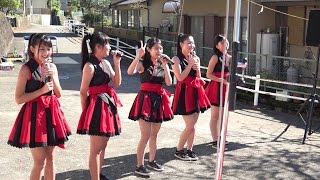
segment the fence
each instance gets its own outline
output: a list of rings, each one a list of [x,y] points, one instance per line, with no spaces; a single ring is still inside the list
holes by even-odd
[[[83,37],[87,34],[89,33],[93,33],[92,30],[93,32],[92,28],[88,28],[84,23],[80,23],[79,21],[73,20],[65,20],[63,23],[64,26],[68,28],[68,30],[81,37]]]
[[[263,78],[275,80],[294,82],[298,82],[310,84],[313,81],[309,78],[312,77],[312,72],[315,72],[316,61],[312,59],[297,58],[278,56],[267,55],[261,54],[240,52],[240,54],[246,56],[248,61],[247,75],[254,76],[258,74]],[[295,78],[287,71],[292,69],[293,67],[296,71],[297,74]]]
[[[257,107],[259,100],[259,95],[262,94],[272,96],[284,101],[291,99],[306,101],[307,99],[305,96],[310,94],[313,82],[312,73],[315,69],[315,60],[306,59],[267,55],[251,53],[239,52],[239,57],[247,57],[247,62],[244,69],[239,67],[238,75],[243,81],[242,85],[237,85],[238,90],[250,92],[254,94],[253,105]],[[118,38],[110,38],[110,43],[112,47],[123,52],[125,57],[132,60],[136,56],[131,52],[136,52],[139,48],[136,46],[132,46],[122,41]],[[166,45],[171,48],[164,52],[170,52],[171,57],[174,54],[176,42],[172,38],[172,41],[168,40],[162,40],[162,44]],[[206,51],[202,51],[209,57],[213,56],[211,48],[205,47],[200,47]],[[296,74],[288,73],[290,69],[294,68],[297,70]],[[203,64],[201,68],[203,71],[207,70],[207,64]],[[316,91],[319,91],[320,87],[318,86]],[[204,80],[209,81],[209,79],[203,78]],[[173,81],[176,82],[175,76]]]
[[[259,101],[259,95],[263,94],[275,97],[277,99],[284,101],[291,99],[306,101],[307,100],[306,95],[309,95],[313,86],[307,83],[290,82],[290,77],[288,81],[283,81],[276,77],[275,75],[273,79],[269,77],[264,78],[264,74],[258,74],[264,71],[256,71],[252,65],[250,67],[249,63],[253,63],[249,60],[245,66],[245,69],[239,68],[238,71],[237,76],[245,82],[242,86],[238,85],[237,88],[238,90],[250,92],[254,94],[253,103],[254,106],[257,106]],[[129,45],[119,40],[119,38],[111,38],[112,47],[121,51],[124,52],[125,56],[130,59],[134,59],[135,55],[127,51],[127,49],[132,50],[137,50],[139,47]],[[271,56],[272,59],[284,59],[287,64],[283,67],[287,69],[291,66],[290,65],[295,63],[300,67],[306,68],[306,63],[310,63],[313,67],[309,69],[315,69],[315,62],[311,60],[307,59],[303,59],[286,57],[275,56]],[[240,54],[249,56],[250,55],[261,56],[265,57],[267,55],[261,55],[257,54],[240,52]],[[200,66],[203,71],[207,70],[207,66]],[[173,41],[163,41],[161,42],[174,43]],[[280,73],[283,77],[287,75],[284,73]],[[242,66],[241,62],[238,67],[243,67]],[[209,81],[209,79],[203,78],[204,80]],[[316,90],[320,90],[319,85]],[[176,82],[175,76],[173,81]],[[255,59],[251,58],[251,61]]]

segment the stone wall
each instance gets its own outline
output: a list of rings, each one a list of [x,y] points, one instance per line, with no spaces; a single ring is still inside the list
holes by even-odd
[[[31,25],[31,18],[29,14],[28,16],[24,17],[16,17],[16,24],[17,22],[16,26],[19,28],[22,28],[27,27]]]
[[[4,14],[0,12],[0,57],[2,57],[6,52],[11,42],[12,41],[14,36],[11,26],[7,20],[5,15]]]

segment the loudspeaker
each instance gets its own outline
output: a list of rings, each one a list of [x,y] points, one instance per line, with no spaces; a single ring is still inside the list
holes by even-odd
[[[308,26],[307,30],[306,43],[307,46],[319,46],[320,44],[320,27],[319,23],[320,17],[320,10],[311,10],[309,14]]]

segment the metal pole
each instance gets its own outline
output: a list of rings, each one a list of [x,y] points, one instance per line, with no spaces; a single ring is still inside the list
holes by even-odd
[[[103,17],[104,19],[103,9],[101,12],[102,19],[101,22],[101,32],[104,32]]]
[[[316,60],[316,72],[313,74],[314,78],[314,82],[311,97],[309,104],[308,121],[307,119],[305,129],[304,136],[302,142],[302,144],[305,144],[306,136],[307,138],[307,132],[309,136],[310,135],[312,134],[311,130],[312,124],[312,119],[314,108],[314,102],[316,99],[316,89],[318,77],[319,66],[320,54],[320,43],[318,46],[318,56]]]
[[[23,15],[25,18],[26,14],[26,0],[23,0]]]
[[[247,32],[246,36],[247,40],[247,47],[246,49],[248,53],[250,49],[250,37],[249,39],[251,30],[250,28],[251,20],[250,16],[251,12],[251,4],[249,0],[247,3],[247,25],[246,29],[247,27]]]
[[[234,18],[234,26],[233,37],[232,56],[232,60],[230,66],[230,85],[229,104],[230,102],[229,110],[233,111],[234,109],[235,111],[236,92],[236,70],[237,66],[238,54],[240,47],[239,36],[240,38],[240,22],[241,4],[241,0],[236,0]]]

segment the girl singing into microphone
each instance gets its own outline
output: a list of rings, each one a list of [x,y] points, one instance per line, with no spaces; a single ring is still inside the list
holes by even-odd
[[[33,160],[33,167],[31,172],[30,179],[40,179],[43,168],[45,179],[54,179],[55,176],[53,160],[53,153],[56,145],[64,149],[64,142],[68,140],[68,136],[71,132],[63,113],[60,108],[60,104],[57,98],[61,97],[61,91],[62,91],[58,77],[58,72],[56,67],[52,62],[45,68],[44,63],[51,57],[52,51],[52,44],[49,38],[43,34],[34,34],[29,37],[28,54],[30,58],[28,62],[21,66],[18,77],[15,94],[15,99],[18,104],[24,103],[17,117],[9,137],[8,144],[20,148],[27,147],[31,148],[31,152]],[[45,83],[45,77],[49,77],[50,81]]]
[[[177,55],[173,57],[174,66],[172,66],[174,74],[178,81],[175,92],[172,108],[175,115],[182,115],[185,123],[185,128],[181,134],[174,156],[181,160],[191,161],[189,160],[195,161],[199,159],[192,149],[195,135],[195,125],[199,117],[199,113],[204,111],[210,108],[210,103],[206,95],[203,87],[205,83],[201,78],[200,67],[200,58],[193,53],[195,47],[194,40],[192,36],[185,34],[179,34],[177,42]],[[187,151],[184,150],[184,145],[187,144]]]
[[[109,37],[103,33],[99,32],[94,32],[96,33],[86,35],[83,39],[82,44],[82,80],[80,90],[80,94],[82,109],[82,113],[78,124],[77,133],[80,134],[90,134],[90,145],[89,166],[91,178],[92,180],[107,179],[101,172],[101,168],[103,164],[105,151],[110,136],[120,135],[121,129],[120,121],[118,111],[118,107],[122,105],[113,87],[108,84],[111,80],[115,86],[119,86],[121,83],[121,78],[120,63],[121,57],[117,56],[117,52],[113,54],[114,70],[109,62],[102,58],[109,56],[111,48],[109,42]],[[87,45],[93,51],[89,54]]]
[[[168,86],[172,85],[172,81],[167,62],[169,61],[169,57],[163,54],[163,48],[159,39],[155,38],[150,38],[144,46],[141,41],[141,47],[138,51],[138,53],[128,69],[128,74],[133,76],[137,71],[140,75],[141,85],[140,90],[133,104],[129,114],[129,119],[134,120],[138,120],[141,134],[140,140],[137,149],[137,165],[135,173],[145,177],[150,177],[150,172],[144,165],[144,158],[146,145],[149,140],[149,158],[148,167],[156,171],[163,171],[163,167],[155,161],[157,137],[162,122],[173,119],[173,113],[171,109],[169,100],[170,92],[169,92],[161,86],[164,82]],[[144,60],[141,60],[142,56]]]

